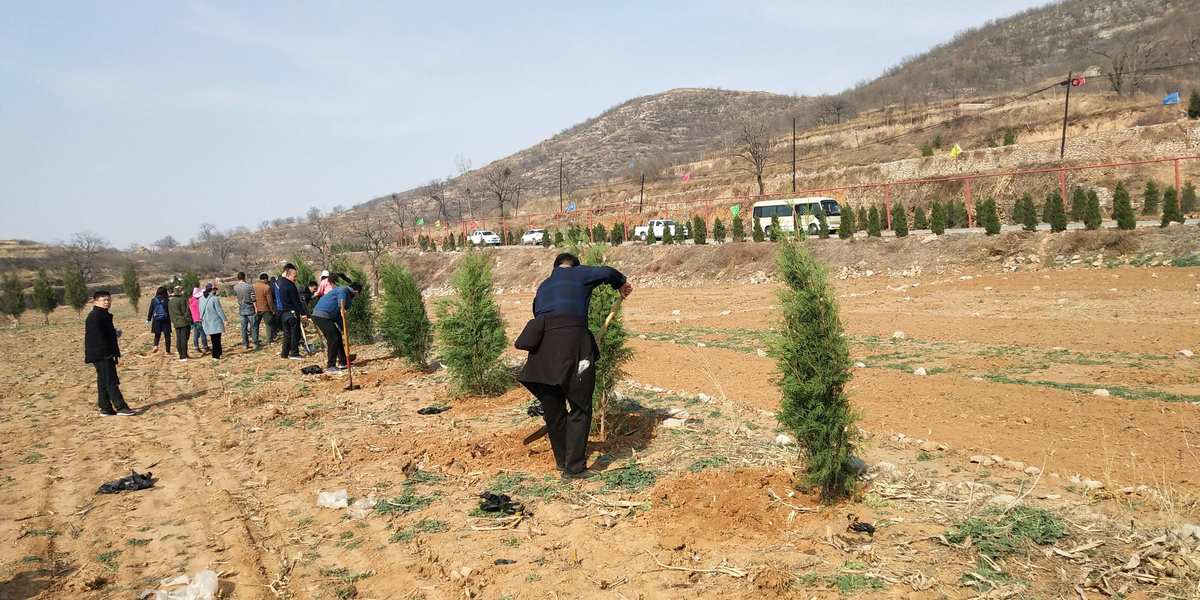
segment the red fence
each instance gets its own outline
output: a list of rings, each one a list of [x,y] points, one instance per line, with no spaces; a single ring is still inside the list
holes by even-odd
[[[714,215],[727,214],[730,207],[769,199],[810,196],[831,196],[843,204],[862,205],[881,195],[887,226],[891,227],[893,199],[897,192],[925,198],[934,196],[945,199],[961,199],[967,208],[968,225],[975,226],[974,196],[985,195],[979,184],[992,184],[991,195],[1012,195],[1003,180],[1019,178],[1032,179],[1043,188],[1057,189],[1064,206],[1068,200],[1068,184],[1085,178],[1077,176],[1097,171],[1105,171],[1138,166],[1169,166],[1175,190],[1182,190],[1184,162],[1193,167],[1200,165],[1200,156],[1188,156],[1095,164],[973,173],[927,178],[874,182],[797,190],[793,193],[755,196],[734,196],[676,201],[666,201],[647,195],[640,203],[636,195],[630,200],[583,208],[571,212],[521,213],[503,218],[468,219],[438,227],[425,226],[417,231],[438,241],[452,230],[466,235],[473,229],[491,229],[505,238],[511,229],[515,237],[530,227],[562,229],[573,224],[590,231],[595,224],[602,223],[608,227],[622,222],[628,237],[634,226],[652,218],[669,217],[674,214],[686,217],[699,216],[711,225]],[[935,187],[935,192],[921,195],[921,187]],[[1139,192],[1130,188],[1130,194],[1136,197]],[[1025,191],[1034,187],[1026,184]]]

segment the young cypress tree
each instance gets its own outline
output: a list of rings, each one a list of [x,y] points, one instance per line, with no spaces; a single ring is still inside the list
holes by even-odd
[[[552,230],[546,229],[541,239],[541,244],[543,248],[548,248],[552,246],[555,233]]]
[[[900,238],[908,236],[909,232],[907,215],[904,205],[899,202],[893,207],[893,227],[896,237]]]
[[[814,207],[814,212],[818,220],[818,234],[820,239],[828,239],[829,235],[829,230],[827,217],[824,209],[822,205],[818,203]]]
[[[1047,198],[1047,205],[1045,210],[1049,211],[1051,231],[1055,233],[1065,231],[1067,227],[1067,217],[1059,195],[1055,193],[1051,193]]]
[[[1189,99],[1187,110],[1187,114],[1190,119],[1200,119],[1200,91],[1193,89]]]
[[[918,230],[925,230],[929,228],[927,217],[924,208],[920,206],[916,206],[914,210],[913,229]]]
[[[1041,211],[1041,221],[1047,223],[1052,223],[1053,221],[1056,206],[1060,206],[1058,193],[1052,191],[1047,193]]]
[[[753,217],[753,223],[752,238],[754,242],[761,242],[765,240],[765,235],[761,225],[760,219],[757,217]]]
[[[633,357],[633,351],[628,345],[628,333],[623,325],[622,307],[617,303],[620,294],[607,285],[600,285],[593,290],[589,307],[588,322],[593,335],[598,335],[610,311],[617,304],[613,318],[603,338],[596,340],[600,350],[595,369],[595,387],[593,395],[593,414],[599,418],[593,420],[593,426],[604,437],[607,433],[606,426],[609,404],[616,386],[626,375],[623,367]],[[586,252],[583,260],[585,264],[597,266],[605,264],[605,257],[602,247],[592,246]]]
[[[733,216],[731,223],[731,237],[733,242],[740,242],[744,241],[745,237],[744,223],[739,213],[738,215]]]
[[[452,233],[448,235],[445,243],[445,248],[449,251],[453,251],[457,250],[456,245],[456,236]]]
[[[1121,230],[1132,230],[1136,228],[1136,216],[1132,207],[1130,196],[1123,183],[1118,183],[1114,191],[1113,198],[1113,216]]]
[[[1173,186],[1169,186],[1164,189],[1162,206],[1161,227],[1167,227],[1171,221],[1184,222],[1177,198],[1176,191]]]
[[[609,235],[609,241],[613,246],[617,246],[623,243],[626,239],[625,227],[623,222],[618,222],[613,225]]]
[[[1101,226],[1103,217],[1102,216],[1098,194],[1093,190],[1089,190],[1087,194],[1083,221],[1087,230],[1098,230]]]
[[[447,367],[456,392],[472,394],[495,394],[505,390],[511,385],[511,378],[500,358],[507,345],[503,320],[493,294],[492,271],[488,257],[482,253],[467,253],[460,263],[452,279],[454,295],[436,305],[437,322],[435,326],[440,357]]]
[[[857,472],[852,461],[858,438],[854,424],[857,419],[844,392],[851,375],[847,342],[839,320],[837,303],[828,286],[826,272],[801,245],[785,242],[778,248],[777,263],[784,286],[780,294],[780,305],[782,310],[781,335],[775,336],[771,351],[777,365],[781,395],[780,422],[794,436],[805,455],[807,483],[819,487],[823,501],[833,502],[854,492]]]
[[[931,206],[930,213],[930,231],[936,235],[943,235],[946,225],[945,210],[940,202],[934,201]]]
[[[842,239],[849,239],[856,233],[858,225],[856,221],[857,217],[853,207],[847,204],[846,206],[842,207],[840,221],[838,228],[838,236]]]
[[[77,268],[71,267],[66,267],[63,275],[64,289],[64,302],[73,308],[77,313],[81,311],[88,302],[88,289],[82,274]]]
[[[891,230],[894,224],[888,222],[888,213],[885,205],[880,204],[877,210],[880,220],[881,231],[886,230]]]
[[[1029,194],[1025,194],[1019,202],[1022,204],[1021,215],[1021,223],[1023,230],[1031,232],[1036,231],[1039,223],[1037,211],[1033,198]]]
[[[1147,215],[1157,214],[1159,210],[1159,203],[1161,195],[1157,183],[1153,180],[1148,180],[1143,191],[1143,201],[1142,214]]]
[[[1070,210],[1070,222],[1077,222],[1082,221],[1086,210],[1087,200],[1086,192],[1080,187],[1076,186],[1073,190],[1072,194]]]
[[[676,223],[674,231],[674,243],[678,244],[682,244],[688,236],[685,233],[686,225],[686,221],[682,223]]]
[[[565,243],[563,235],[561,231],[555,230],[553,244],[556,247],[561,248]]]
[[[374,342],[374,320],[371,305],[371,290],[367,276],[363,271],[355,266],[344,256],[338,256],[333,259],[330,271],[344,274],[354,282],[359,283],[363,286],[362,291],[355,296],[346,314],[347,334],[351,341],[364,344]],[[298,286],[300,281],[298,274],[297,280]],[[347,285],[342,281],[338,285]]]
[[[778,215],[774,215],[771,219],[768,232],[770,241],[775,242],[785,238],[784,232],[782,231]]]
[[[49,314],[55,310],[59,303],[57,296],[48,279],[44,270],[39,269],[34,283],[32,295],[33,305],[37,310],[43,314],[45,323],[49,324]]]
[[[137,313],[141,295],[141,289],[135,264],[128,260],[122,272],[122,289],[133,308],[134,313]]]
[[[20,317],[26,309],[26,303],[22,285],[15,273],[10,273],[3,278],[3,282],[0,285],[0,312],[7,314],[15,321],[19,322]]]
[[[697,215],[693,217],[691,231],[693,238],[694,244],[699,245],[705,245],[707,241],[707,225],[704,219]]]
[[[719,243],[724,243],[726,236],[725,226],[721,219],[718,216],[714,221],[712,233],[714,240]]]
[[[598,222],[593,228],[593,243],[604,243],[608,242],[608,233],[604,225]]]
[[[661,243],[665,245],[671,245],[675,243],[675,236],[670,227],[663,225],[661,236]],[[675,229],[679,230],[679,225],[675,224]],[[651,237],[649,242],[653,243],[653,237]],[[650,235],[653,236],[653,231],[651,228]]]
[[[412,276],[402,265],[390,263],[383,266],[380,281],[384,293],[381,328],[382,336],[395,355],[403,357],[420,369],[426,369],[428,362],[428,356],[433,342],[431,325],[422,297],[422,293]]]
[[[867,222],[867,232],[869,237],[881,237],[881,225],[879,211],[874,205],[869,207]]]
[[[1194,185],[1190,182],[1184,185],[1180,200],[1180,210],[1185,215],[1197,211],[1198,207],[1197,193]]]
[[[1001,229],[1001,222],[998,213],[998,209],[995,200],[990,198],[983,201],[980,205],[981,214],[979,215],[979,219],[985,230],[986,235],[996,235],[1000,233]]]
[[[298,289],[302,289],[311,281],[317,281],[313,268],[310,264],[298,255],[294,255],[290,261],[297,269],[296,281],[295,283]],[[331,267],[327,266],[331,270],[336,270]]]

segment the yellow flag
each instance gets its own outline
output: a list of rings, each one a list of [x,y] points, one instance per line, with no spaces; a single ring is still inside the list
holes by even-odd
[[[952,148],[949,153],[950,158],[953,159],[957,158],[958,155],[961,154],[962,150],[958,144],[955,144]]]

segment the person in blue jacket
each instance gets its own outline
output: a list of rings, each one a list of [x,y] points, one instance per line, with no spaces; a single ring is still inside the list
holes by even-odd
[[[172,327],[168,308],[169,300],[168,289],[164,286],[158,288],[155,296],[150,303],[146,319],[147,323],[151,325],[151,329],[154,336],[154,343],[153,354],[159,351],[160,338],[165,337],[166,354],[172,354]]]
[[[312,313],[312,319],[317,325],[326,341],[327,351],[327,373],[338,373],[347,365],[347,357],[344,346],[341,313],[341,309],[349,310],[354,297],[361,292],[362,286],[357,282],[349,285],[336,287],[322,295],[316,304]]]

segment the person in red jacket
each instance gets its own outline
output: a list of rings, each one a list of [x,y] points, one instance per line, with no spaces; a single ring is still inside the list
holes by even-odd
[[[100,416],[133,416],[138,413],[127,405],[119,387],[120,383],[116,367],[120,354],[118,339],[122,333],[113,326],[113,317],[109,310],[111,303],[111,296],[108,291],[100,290],[93,295],[93,309],[85,320],[84,352],[85,363],[93,365],[97,373],[98,405]]]

